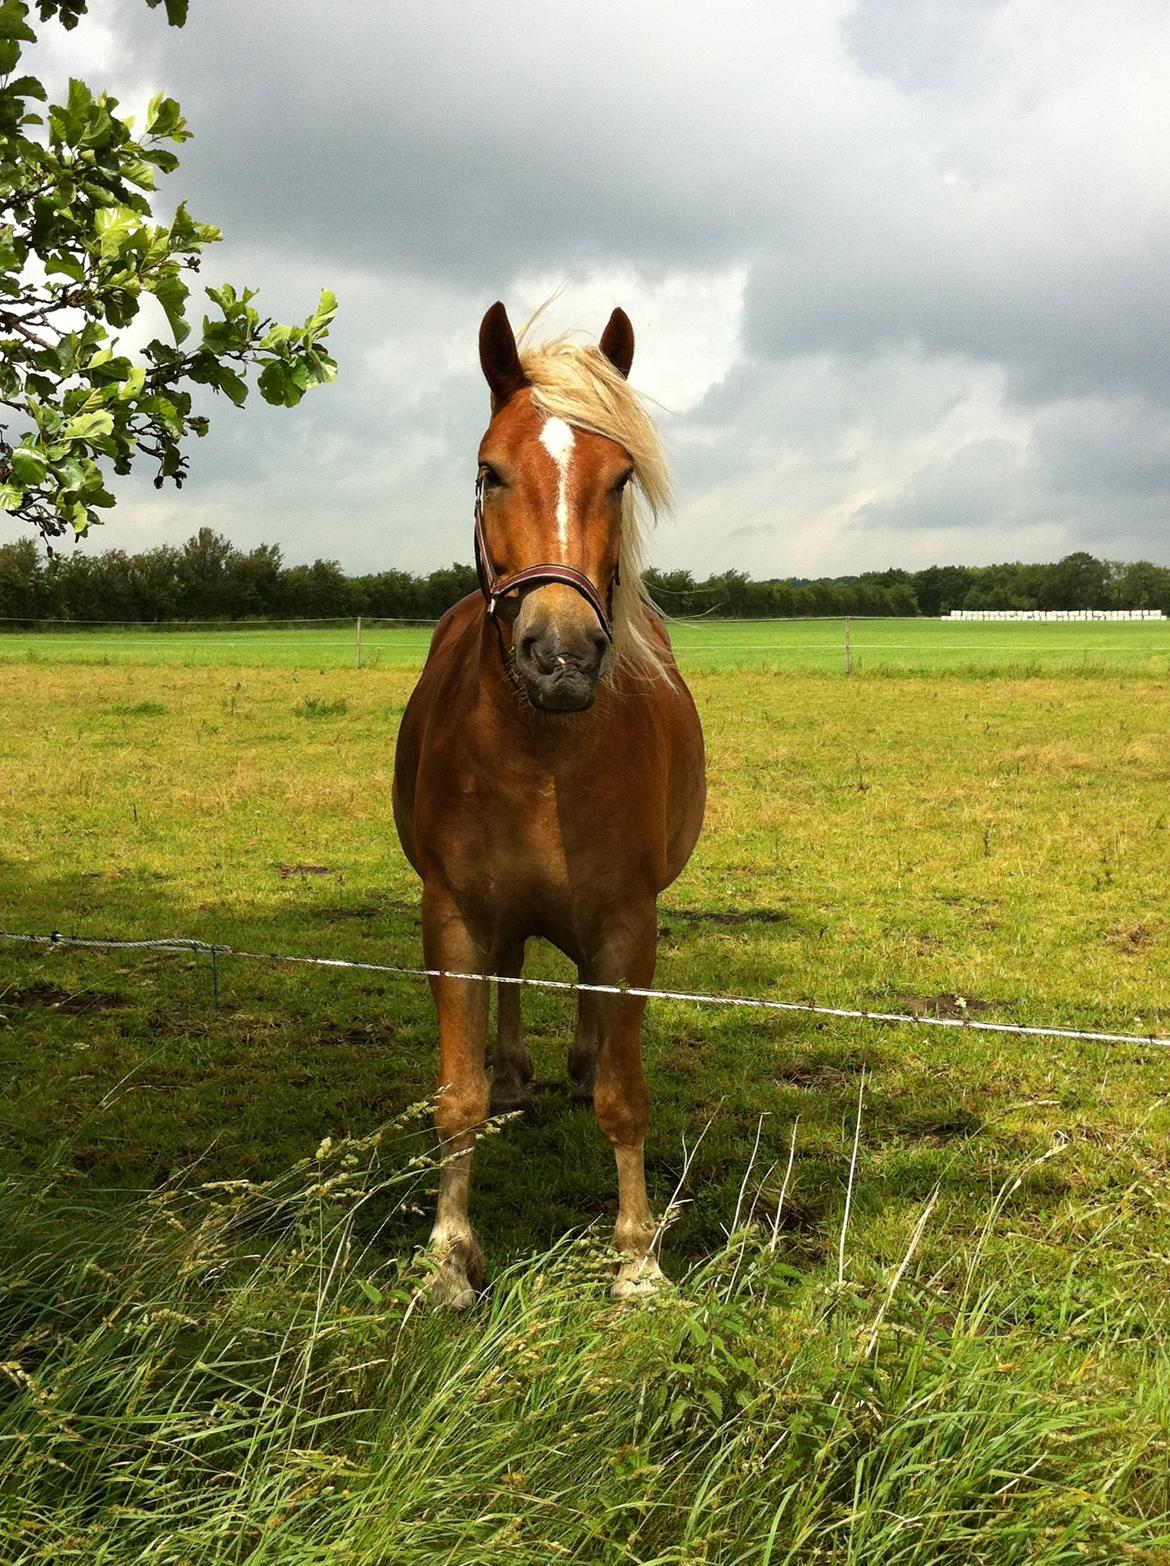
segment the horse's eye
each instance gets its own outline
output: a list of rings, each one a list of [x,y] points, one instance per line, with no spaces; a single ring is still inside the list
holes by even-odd
[[[488,464],[480,464],[479,475],[482,481],[484,489],[489,491],[502,487],[502,481],[496,470]]]
[[[612,487],[611,492],[615,494],[619,495],[623,492],[633,475],[633,471],[629,470],[620,477]]]

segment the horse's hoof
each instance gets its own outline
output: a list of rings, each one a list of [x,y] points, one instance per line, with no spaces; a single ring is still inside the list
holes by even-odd
[[[477,1293],[465,1279],[440,1274],[428,1288],[428,1303],[434,1308],[465,1311],[474,1307],[478,1298]]]
[[[630,1259],[621,1263],[617,1276],[611,1288],[612,1297],[622,1300],[648,1298],[672,1287],[653,1256],[646,1255]]]
[[[523,1111],[530,1107],[532,1100],[531,1088],[528,1084],[516,1082],[502,1082],[491,1086],[490,1111],[491,1115]]]
[[[421,1290],[433,1307],[463,1311],[472,1308],[476,1303],[484,1282],[484,1267],[483,1254],[474,1235],[470,1234],[461,1239],[432,1241],[424,1263],[430,1272]]]

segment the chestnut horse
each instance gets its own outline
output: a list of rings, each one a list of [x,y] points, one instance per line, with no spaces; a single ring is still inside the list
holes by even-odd
[[[437,625],[426,664],[402,719],[396,754],[393,810],[404,853],[421,878],[425,965],[450,972],[519,976],[528,938],[547,938],[575,962],[582,982],[650,986],[656,961],[657,895],[680,874],[698,838],[705,804],[704,745],[694,703],[675,666],[665,629],[646,598],[640,577],[640,505],[656,513],[670,495],[661,449],[653,425],[627,381],[635,341],[625,312],[615,310],[596,349],[562,339],[520,353],[502,303],[495,304],[480,326],[480,362],[491,392],[491,421],[479,447],[475,513],[476,556],[482,593],[463,598]],[[472,1148],[485,1116],[524,1103],[534,1069],[521,1037],[519,986],[500,984],[491,1087],[484,1067],[490,986],[468,979],[432,978],[440,1054],[436,1120],[444,1155],[431,1245],[437,1298],[461,1309],[475,1302],[484,1262],[468,1216]],[[643,1153],[650,1103],[641,1059],[642,997],[581,993],[568,1068],[578,1091],[592,1095],[597,1120],[615,1153],[620,1194],[613,1244],[621,1255],[613,1291],[619,1298],[651,1292],[664,1281],[653,1252],[655,1228],[646,1196]]]

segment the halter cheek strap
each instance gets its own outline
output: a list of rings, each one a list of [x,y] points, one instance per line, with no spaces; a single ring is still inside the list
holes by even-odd
[[[483,509],[484,479],[482,473],[476,480],[474,518],[475,561],[480,589],[484,597],[488,616],[494,618],[498,600],[523,587],[535,583],[560,583],[573,589],[590,604],[608,641],[613,642],[612,611],[614,589],[620,584],[620,563],[615,568],[604,602],[595,586],[585,574],[565,564],[545,563],[529,566],[506,577],[498,576],[492,565],[485,532]]]

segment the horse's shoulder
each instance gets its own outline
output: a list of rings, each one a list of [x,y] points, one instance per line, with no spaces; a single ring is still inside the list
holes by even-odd
[[[449,609],[438,621],[433,632],[428,655],[428,663],[447,651],[466,634],[473,621],[477,619],[482,605],[481,595],[477,592],[466,596]]]

